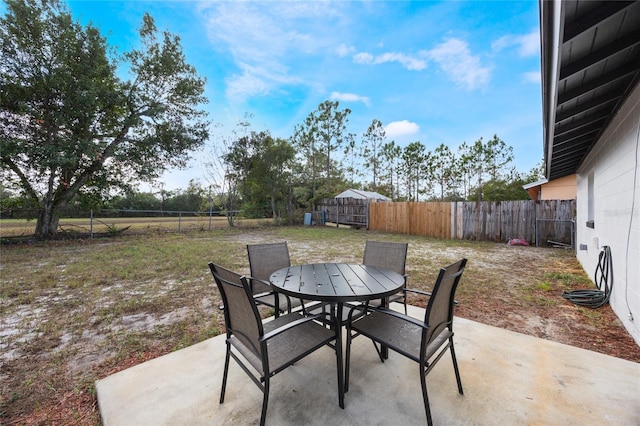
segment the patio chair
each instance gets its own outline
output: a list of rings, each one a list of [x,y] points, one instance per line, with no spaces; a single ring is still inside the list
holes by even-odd
[[[401,243],[374,241],[366,241],[363,259],[363,264],[387,269],[391,270],[404,276],[405,280],[405,284],[402,292],[393,295],[388,298],[388,303],[394,302],[403,303],[405,314],[407,314],[406,294],[405,290],[407,277],[405,271],[408,243]],[[380,307],[382,303],[381,299],[369,302],[369,306],[376,307]]]
[[[275,315],[278,316],[280,312],[291,312],[293,308],[302,305],[302,301],[298,299],[292,299],[285,295],[276,293],[269,284],[270,275],[277,270],[282,268],[291,266],[287,242],[275,243],[247,245],[247,250],[250,269],[250,277],[247,277],[251,288],[254,300],[256,303],[272,307],[276,311]]]
[[[453,334],[453,313],[455,292],[465,267],[467,259],[463,259],[445,268],[441,269],[426,308],[425,316],[423,321],[408,316],[398,312],[379,308],[369,308],[367,315],[354,322],[348,322],[347,327],[345,393],[348,389],[350,364],[351,336],[354,331],[418,363],[420,370],[420,377],[424,404],[428,425],[433,424],[429,404],[426,382],[426,376],[446,352],[450,350],[459,393],[463,395],[463,390],[454,349]],[[384,362],[382,355],[378,352],[380,359]]]
[[[296,313],[286,314],[267,322],[263,323],[253,299],[250,287],[245,277],[209,262],[210,269],[221,294],[224,306],[224,314],[227,337],[226,342],[226,352],[220,403],[224,402],[230,358],[233,358],[263,392],[263,398],[260,425],[264,425],[267,411],[270,385],[270,378],[335,339],[335,333],[314,322],[316,317],[300,315]],[[338,372],[342,365],[342,354],[336,351]],[[342,383],[338,374],[339,393]],[[256,375],[249,365],[255,369]]]

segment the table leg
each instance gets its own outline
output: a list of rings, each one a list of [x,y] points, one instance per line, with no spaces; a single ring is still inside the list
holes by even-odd
[[[389,351],[387,346],[381,344],[380,351],[381,349],[381,355],[383,359],[388,359],[389,355]],[[381,303],[381,307],[384,309],[388,309],[389,307],[389,299],[387,298],[383,298]]]
[[[336,341],[335,346],[337,361],[338,384],[339,390],[339,404],[340,408],[344,409],[344,393],[345,389],[344,376],[344,369],[342,345],[342,327],[341,322],[343,310],[343,303],[337,303],[336,309],[330,310],[335,313],[334,318]]]

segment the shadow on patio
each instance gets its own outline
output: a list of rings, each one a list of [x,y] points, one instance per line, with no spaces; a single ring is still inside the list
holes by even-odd
[[[640,364],[462,319],[457,317],[454,322],[456,349],[465,395],[458,394],[449,354],[426,376],[434,424],[555,424],[570,425],[601,424],[640,425]],[[112,375],[96,383],[102,420],[105,425],[258,424],[263,394],[236,363],[231,363],[225,403],[219,404],[225,346],[225,334]],[[362,336],[353,341],[350,388],[345,398],[345,409],[339,409],[334,354],[329,347],[317,351],[272,379],[267,424],[344,425],[378,424],[385,425],[426,423],[420,388],[417,364],[392,352],[385,364],[381,363],[370,341]],[[424,309],[410,307],[409,315],[423,317]]]

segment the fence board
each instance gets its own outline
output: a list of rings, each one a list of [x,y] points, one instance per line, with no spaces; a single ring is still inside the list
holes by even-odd
[[[522,200],[520,201],[476,202],[466,202],[458,203],[457,213],[458,217],[457,237],[463,239],[497,241],[506,241],[513,238],[520,238],[529,241],[535,241],[535,233],[536,203],[531,200]]]
[[[396,202],[392,203],[384,202],[384,203],[369,204],[369,229],[377,231],[389,232],[412,235],[417,235],[441,238],[451,238],[451,203],[447,202],[439,203],[411,202]]]

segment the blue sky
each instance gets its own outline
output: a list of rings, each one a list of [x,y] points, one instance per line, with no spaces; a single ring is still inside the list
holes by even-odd
[[[74,17],[85,24],[91,21],[107,38],[109,44],[125,51],[139,43],[137,32],[146,11],[154,17],[157,27],[180,36],[187,59],[207,81],[206,94],[210,102],[205,107],[216,126],[211,129],[211,144],[232,132],[248,112],[253,130],[270,130],[272,136],[289,138],[294,128],[325,99],[340,101],[340,108],[350,108],[349,130],[360,137],[375,117],[385,126],[388,141],[393,140],[402,146],[419,140],[431,151],[443,142],[454,150],[464,141],[471,143],[480,138],[489,139],[496,134],[514,149],[516,169],[526,173],[542,160],[542,125],[538,1],[526,1],[364,2],[274,1],[247,2],[237,1],[67,1]],[[210,150],[205,148],[192,162],[189,170],[164,175],[166,189],[185,188],[192,177],[204,183],[203,159]]]

